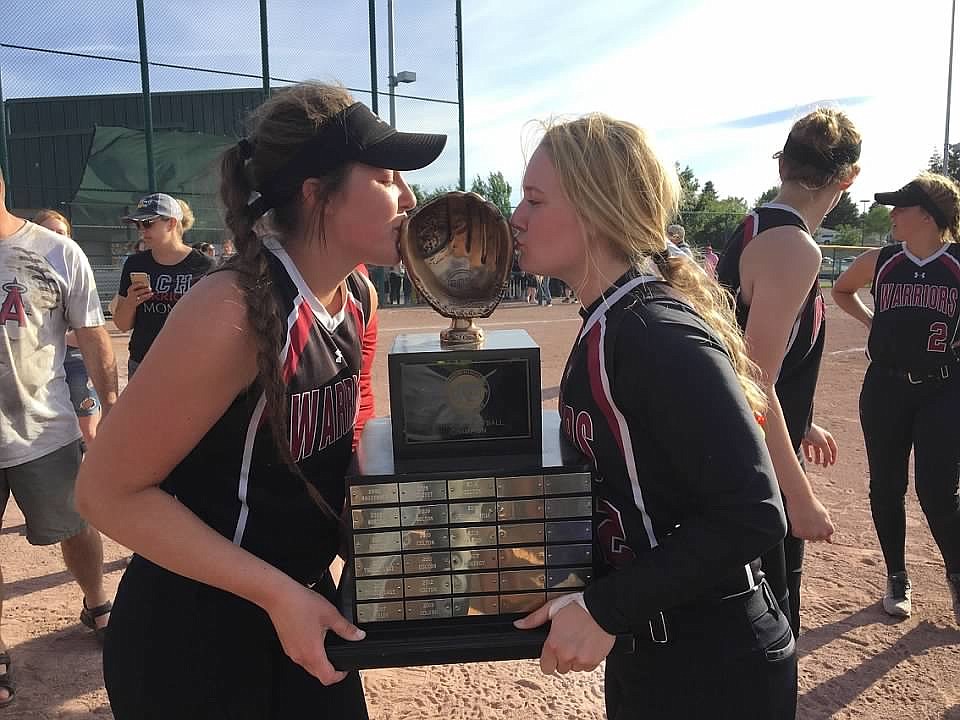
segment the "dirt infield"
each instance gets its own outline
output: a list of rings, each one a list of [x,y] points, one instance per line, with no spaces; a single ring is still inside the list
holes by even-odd
[[[885,615],[878,605],[883,583],[883,566],[866,499],[866,463],[857,413],[857,398],[865,365],[863,354],[865,330],[830,306],[826,354],[817,401],[817,420],[835,434],[841,449],[838,467],[812,473],[813,481],[838,526],[834,544],[808,546],[803,601],[804,630],[800,642],[800,719],[844,718],[960,720],[960,633],[953,621],[940,558],[913,493],[908,496],[908,565],[914,585],[914,617],[898,623]],[[31,548],[22,536],[22,516],[11,502],[0,535],[0,554],[6,586],[3,631],[12,653],[18,678],[18,699],[0,715],[21,720],[111,718],[102,681],[98,648],[90,632],[77,623],[81,597],[63,567],[57,548]],[[372,719],[458,718],[603,718],[602,673],[572,674],[563,678],[543,677],[534,661],[366,672],[364,680]],[[542,346],[543,406],[556,408],[559,380],[569,346],[579,327],[578,307],[556,303],[547,309],[519,304],[504,305],[483,325],[489,329],[522,327]],[[386,354],[397,333],[438,331],[445,323],[429,309],[383,309],[380,342],[374,373],[378,415],[388,414]],[[119,581],[125,549],[106,541],[106,568],[111,589]],[[126,360],[125,336],[114,337],[122,369]],[[170,668],[170,692],[188,680]]]

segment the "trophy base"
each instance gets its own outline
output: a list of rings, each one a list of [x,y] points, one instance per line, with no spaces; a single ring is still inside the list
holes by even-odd
[[[483,329],[475,324],[473,318],[453,318],[450,327],[440,332],[440,338],[441,344],[445,347],[457,347],[478,346],[482,344],[485,336]]]
[[[511,623],[522,615],[486,619],[470,618],[471,622],[454,623],[444,627],[418,628],[407,624],[393,628],[367,628],[367,635],[364,640],[355,642],[345,641],[329,632],[326,644],[327,655],[334,667],[340,671],[476,662],[530,659],[539,657],[549,630],[549,624],[530,630],[519,630]]]

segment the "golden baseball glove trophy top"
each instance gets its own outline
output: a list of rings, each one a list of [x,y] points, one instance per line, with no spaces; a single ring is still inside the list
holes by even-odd
[[[407,272],[418,291],[439,314],[452,319],[451,327],[441,332],[441,343],[445,346],[479,345],[483,340],[483,330],[474,323],[475,318],[488,317],[498,305],[508,285],[513,259],[513,237],[508,224],[497,207],[477,194],[454,191],[437,197],[416,210],[401,227],[400,250]]]

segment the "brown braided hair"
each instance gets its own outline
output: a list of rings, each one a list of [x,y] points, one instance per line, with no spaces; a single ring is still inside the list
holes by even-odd
[[[328,118],[355,102],[342,87],[316,83],[302,83],[278,92],[251,113],[246,148],[235,144],[221,155],[220,198],[225,211],[225,221],[236,250],[224,267],[237,273],[244,298],[248,323],[256,342],[257,386],[261,387],[265,400],[263,418],[270,428],[274,444],[282,462],[303,481],[312,498],[333,516],[337,515],[302,474],[290,452],[287,400],[280,361],[285,325],[272,290],[272,281],[261,236],[270,232],[283,245],[300,234],[306,242],[323,241],[323,212],[331,196],[342,188],[349,168],[345,165],[318,179],[325,181],[317,196],[317,210],[310,219],[302,217],[301,177],[282,178],[282,170]],[[289,199],[260,220],[253,218],[248,206],[252,193],[266,182],[275,194],[278,189]]]

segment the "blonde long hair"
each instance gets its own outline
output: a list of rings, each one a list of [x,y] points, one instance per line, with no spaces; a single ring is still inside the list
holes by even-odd
[[[653,259],[667,283],[681,293],[717,336],[727,351],[749,404],[757,414],[766,408],[766,398],[758,382],[760,375],[758,368],[748,357],[741,329],[737,323],[730,295],[688,258],[668,255],[664,228],[676,216],[680,191],[676,171],[664,165],[653,150],[646,133],[639,126],[599,113],[593,113],[574,120],[547,124],[541,143],[555,167],[565,194],[574,207],[588,237],[604,243],[635,267]]]
[[[960,242],[960,189],[955,181],[947,176],[930,172],[922,172],[914,181],[927,195],[934,204],[940,209],[947,221],[947,227],[942,230],[942,237],[949,242]]]

